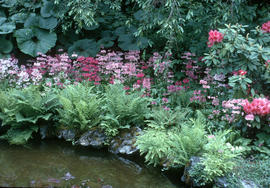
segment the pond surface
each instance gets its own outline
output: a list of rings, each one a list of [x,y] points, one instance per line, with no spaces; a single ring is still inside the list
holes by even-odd
[[[162,175],[158,169],[148,168],[118,157],[107,152],[95,151],[88,148],[79,148],[63,141],[47,141],[36,144],[31,144],[26,147],[18,146],[11,146],[6,143],[0,143],[0,187],[13,187],[17,186],[22,187],[77,187],[106,188],[112,187],[115,188],[176,188],[166,177]]]

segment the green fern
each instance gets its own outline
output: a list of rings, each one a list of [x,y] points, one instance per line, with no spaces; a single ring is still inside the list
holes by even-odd
[[[97,96],[93,91],[93,87],[90,87],[80,84],[72,86],[69,86],[63,90],[59,93],[59,97],[62,108],[58,110],[60,117],[60,122],[64,127],[74,129],[75,131],[82,132],[92,127],[97,126],[100,122],[100,117],[102,112],[101,109],[102,103],[102,99]]]
[[[104,119],[101,124],[101,128],[104,129],[106,134],[110,136],[114,136],[118,133],[119,129],[128,128],[135,125],[139,126],[143,124],[146,116],[149,112],[148,103],[149,102],[147,98],[142,97],[142,92],[137,91],[126,94],[125,90],[123,89],[123,85],[118,84],[114,84],[107,87],[104,95],[106,105],[103,108],[106,113],[103,118]]]
[[[199,115],[195,120],[191,119],[182,122],[181,126],[176,126],[168,128],[161,128],[160,125],[157,129],[155,124],[154,128],[149,128],[145,130],[144,134],[137,137],[136,145],[137,145],[139,149],[141,154],[146,154],[145,157],[147,163],[157,165],[166,163],[167,166],[172,167],[179,166],[183,166],[189,161],[190,157],[194,155],[198,155],[203,149],[204,144],[206,144],[206,134],[204,122],[205,120]],[[150,124],[154,123],[151,120]]]
[[[181,126],[184,122],[188,120],[188,117],[193,113],[191,109],[189,108],[176,108],[174,111],[170,110],[166,110],[160,107],[160,108],[153,109],[151,115],[150,114],[151,120],[150,120],[145,121],[147,122],[149,127],[157,129],[162,129],[169,128],[177,126]]]

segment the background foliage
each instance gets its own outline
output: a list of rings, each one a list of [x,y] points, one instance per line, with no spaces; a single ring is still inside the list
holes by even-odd
[[[5,56],[11,52],[16,52],[20,51],[31,56],[36,56],[38,52],[46,53],[54,47],[68,49],[70,53],[87,54],[93,56],[98,52],[100,47],[119,47],[123,50],[135,50],[144,49],[150,45],[153,50],[171,50],[178,52],[185,50],[190,50],[193,52],[201,52],[205,51],[206,43],[206,34],[209,30],[222,26],[226,23],[238,23],[243,24],[252,23],[252,28],[269,19],[269,5],[267,1],[236,0],[225,1],[221,0],[194,0],[190,1],[180,0],[119,0],[115,1],[107,0],[103,1],[99,0],[39,0],[35,1],[27,0],[0,0],[0,41],[1,39],[0,53]],[[88,51],[85,44],[93,47]],[[9,46],[5,49],[3,46]]]

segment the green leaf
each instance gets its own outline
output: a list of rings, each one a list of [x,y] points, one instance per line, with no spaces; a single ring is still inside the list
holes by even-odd
[[[12,42],[3,38],[0,38],[0,53],[4,53],[7,54],[11,52],[13,48],[13,46]]]
[[[7,7],[8,8],[12,7],[16,4],[17,0],[1,0],[0,3],[2,3],[1,6],[3,7]]]
[[[43,29],[47,29],[49,30],[53,29],[57,26],[58,22],[59,21],[55,18],[53,17],[48,18],[44,18],[33,13],[33,14],[30,15],[27,19],[24,24],[24,27],[38,27]]]
[[[133,14],[134,18],[138,21],[142,21],[144,19],[143,15],[144,17],[144,11],[140,10],[138,11]]]
[[[13,32],[13,31],[16,27],[14,23],[12,22],[6,22],[7,19],[2,17],[1,19],[0,17],[0,34],[8,34]]]
[[[44,5],[41,7],[40,12],[41,16],[45,18],[49,18],[47,17],[53,16],[52,9],[53,11],[53,4],[54,6],[53,2],[51,2],[45,1]]]
[[[70,54],[75,53],[79,55],[79,56],[83,56],[87,57],[90,56],[94,57],[99,51],[100,49],[98,45],[94,40],[88,39],[81,39],[83,40],[79,40],[73,43],[73,45],[68,49],[68,53]]]
[[[46,18],[39,17],[39,27],[43,29],[47,29],[51,30],[53,29],[57,26],[58,22],[59,21],[55,18],[54,17]]]
[[[47,53],[49,49],[50,49],[55,46],[56,41],[57,39],[57,35],[54,33],[53,32],[51,33],[47,31],[41,29],[35,28],[31,29],[20,29],[16,31],[14,35],[16,38],[17,44],[21,51],[34,57],[38,55],[37,54],[38,52],[43,53]]]
[[[24,27],[27,28],[33,27],[37,26],[38,28],[39,24],[39,16],[35,15],[37,14],[31,13],[27,19],[26,20],[24,24]]]
[[[25,13],[19,13],[12,15],[10,18],[13,22],[18,23],[25,23],[26,19],[27,21],[28,15]]]
[[[114,44],[114,42],[110,39],[112,38],[103,38],[99,40],[98,43],[101,47],[103,47],[108,48],[113,46]]]

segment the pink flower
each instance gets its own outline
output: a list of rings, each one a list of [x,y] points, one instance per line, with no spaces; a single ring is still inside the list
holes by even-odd
[[[165,106],[163,106],[163,109],[167,111],[171,110],[170,109],[169,107]]]
[[[183,83],[186,83],[184,84],[189,83],[189,79],[187,78],[186,77],[183,81]]]
[[[200,84],[206,85],[207,83],[208,82],[204,80],[200,80]]]
[[[213,135],[208,135],[209,140],[210,139],[214,139],[216,137]]]
[[[144,89],[145,88],[150,90],[151,88],[151,83],[150,78],[144,78],[142,84]]]
[[[254,119],[254,115],[253,114],[249,114],[245,116],[245,119],[249,121],[253,121]]]
[[[125,86],[124,89],[125,90],[129,90],[131,88],[129,86]]]
[[[204,90],[205,89],[209,89],[211,87],[208,85],[203,85]]]
[[[270,33],[270,21],[267,22],[262,25],[262,28],[261,28],[264,33]]]
[[[151,103],[152,105],[156,105],[158,103],[156,101],[152,101]]]
[[[135,76],[138,78],[143,78],[144,76],[144,74],[143,73],[139,73]]]
[[[219,42],[217,43],[222,42],[223,38],[224,35],[216,30],[210,30],[209,34],[208,43],[208,47],[211,47],[215,44],[213,43]]]
[[[162,98],[162,100],[164,103],[168,103],[168,98]]]

